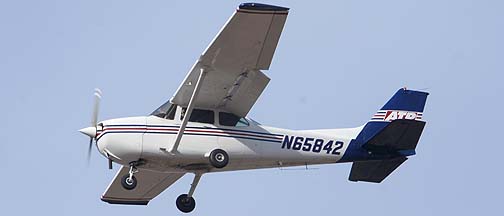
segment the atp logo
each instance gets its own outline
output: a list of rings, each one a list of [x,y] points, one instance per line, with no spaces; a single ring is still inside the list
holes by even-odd
[[[401,110],[379,110],[372,118],[370,121],[381,122],[389,122],[400,119],[414,120],[421,121],[422,119],[422,112],[407,111]]]
[[[391,121],[399,119],[416,120],[419,116],[417,112],[401,111],[392,111],[390,110],[386,112],[384,120],[387,121]]]

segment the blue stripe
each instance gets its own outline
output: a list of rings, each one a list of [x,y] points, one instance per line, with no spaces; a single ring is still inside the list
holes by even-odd
[[[187,127],[185,128],[194,129],[210,129],[228,131],[242,132],[254,134],[270,135],[277,136],[282,136],[283,138],[283,135],[279,134],[268,133],[262,132],[249,131],[245,130],[232,129],[220,128],[200,127]],[[156,127],[175,128],[180,128],[179,126],[165,125],[138,125],[130,124],[127,124],[123,125],[104,125],[104,127]]]
[[[283,141],[277,140],[271,140],[256,138],[247,137],[239,136],[231,136],[216,134],[209,134],[191,133],[184,133],[184,135],[192,135],[209,136],[224,137],[231,138],[246,139],[259,141],[272,142],[276,143],[280,143]],[[174,135],[178,133],[176,132],[162,132],[144,131],[108,131],[102,134],[101,134],[97,141],[103,137],[105,135],[109,133],[142,133],[161,134],[172,134]]]

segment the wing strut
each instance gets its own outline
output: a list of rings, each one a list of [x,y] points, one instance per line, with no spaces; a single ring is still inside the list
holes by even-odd
[[[200,73],[188,105],[187,109],[176,137],[175,143],[169,151],[171,154],[175,154],[180,143],[183,134],[194,107],[196,97],[198,96],[204,78],[207,72],[203,66],[201,69],[200,67]]]

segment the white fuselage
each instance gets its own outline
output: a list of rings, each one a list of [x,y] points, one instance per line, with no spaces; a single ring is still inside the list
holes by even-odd
[[[122,165],[127,165],[133,161],[141,160],[145,163],[137,168],[166,172],[193,172],[198,171],[209,172],[295,166],[338,162],[344,154],[351,140],[357,136],[361,128],[326,130],[298,131],[262,126],[251,121],[249,126],[237,127],[222,126],[217,124],[208,124],[189,122],[176,153],[175,154],[165,151],[174,145],[175,139],[180,126],[180,121],[161,118],[154,116],[143,116],[107,120],[100,123],[97,135],[97,145],[100,152],[105,156]],[[229,155],[229,163],[225,168],[217,169],[210,166],[208,162],[208,154],[215,149],[224,149]]]

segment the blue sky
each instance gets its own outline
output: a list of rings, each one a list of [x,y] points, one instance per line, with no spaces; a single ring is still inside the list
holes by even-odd
[[[351,164],[324,165],[308,171],[281,171],[276,169],[209,174],[203,177],[195,193],[197,205],[193,215],[336,215],[386,215],[495,214],[501,210],[504,177],[501,172],[503,146],[501,142],[503,99],[503,39],[504,2],[479,0],[386,0],[382,1],[363,0],[359,1],[273,1],[264,2],[292,8],[268,75],[272,80],[249,115],[263,124],[294,129],[338,128],[359,126],[371,117],[397,89],[405,86],[430,92],[424,116],[428,123],[417,149],[418,154],[405,163],[381,184],[354,183],[347,180]],[[20,1],[0,2],[0,91],[4,124],[0,126],[1,136],[0,151],[3,155],[1,208],[3,212],[20,215],[47,213],[55,215],[112,215],[179,215],[173,202],[177,196],[188,191],[192,175],[186,176],[151,202],[147,207],[107,205],[98,199],[116,173],[107,169],[107,161],[94,150],[90,166],[86,164],[87,138],[76,131],[90,123],[93,88],[100,87],[104,93],[100,119],[148,114],[171,97],[191,66],[238,5],[238,1]]]

